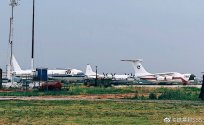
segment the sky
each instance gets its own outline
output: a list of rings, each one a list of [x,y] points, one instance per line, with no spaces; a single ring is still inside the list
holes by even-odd
[[[98,72],[103,73],[116,73],[121,74],[134,72],[133,67],[127,62],[121,62],[120,59],[143,59],[143,66],[151,73],[169,72],[192,73],[201,76],[201,72],[204,71],[204,60],[203,56],[204,52],[204,0],[36,0],[35,43],[35,67],[60,68],[76,68],[84,71],[87,64],[91,64],[93,68],[98,65]],[[30,60],[31,56],[32,0],[20,0],[19,5],[14,10],[14,54],[23,69],[29,69],[31,64]],[[0,67],[4,70],[8,62],[9,50],[8,42],[9,24],[9,19],[11,15],[11,8],[9,5],[10,0],[0,0]]]

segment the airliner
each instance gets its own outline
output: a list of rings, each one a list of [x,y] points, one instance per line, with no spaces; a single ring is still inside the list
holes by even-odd
[[[195,75],[191,74],[187,73],[189,74],[183,74],[176,72],[171,72],[157,73],[153,74],[146,71],[144,67],[143,67],[141,63],[142,61],[142,59],[138,59],[134,60],[120,60],[122,61],[131,62],[133,66],[135,73],[135,77],[141,79],[141,80],[145,80],[155,83],[159,83],[163,82],[168,83],[179,83],[188,84],[189,82],[194,80],[195,79]]]
[[[73,69],[55,69],[51,70],[48,70],[48,76],[53,77],[60,77],[75,76],[84,76],[84,74],[81,70]],[[31,75],[35,72],[31,70],[32,69],[22,70],[17,61],[15,57],[14,58],[14,54],[12,57],[13,73],[16,77],[17,76],[21,77]]]
[[[91,65],[89,64],[88,63],[86,67],[85,76],[88,78],[96,78],[97,75],[97,78],[105,78],[105,76],[101,74],[97,74],[99,73],[95,74],[97,73],[93,71]]]
[[[107,78],[115,80],[127,80],[127,79],[131,77],[128,75],[124,75],[110,74],[102,74],[104,75],[100,74],[97,73],[97,78]],[[87,78],[96,78],[96,72],[93,72],[93,71],[90,64],[87,64],[86,69],[86,70],[85,74]]]

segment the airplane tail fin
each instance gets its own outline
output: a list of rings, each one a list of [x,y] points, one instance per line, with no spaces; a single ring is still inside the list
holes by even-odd
[[[13,71],[21,71],[22,70],[17,61],[14,55],[12,57],[12,61]]]
[[[91,67],[91,65],[87,64],[86,68],[85,75],[95,75],[97,73],[93,72],[93,71]]]
[[[140,59],[136,59],[138,60],[120,60],[122,61],[131,62],[133,66],[135,72],[135,76],[137,77],[140,76],[151,75],[151,73],[147,72],[144,67],[143,67],[141,63],[143,61]]]

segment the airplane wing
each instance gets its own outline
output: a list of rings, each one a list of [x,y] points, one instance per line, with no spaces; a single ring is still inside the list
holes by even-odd
[[[175,74],[175,72],[168,72],[164,73],[157,73],[153,75],[162,75],[160,76],[170,75],[171,76]]]
[[[175,75],[175,72],[166,72],[164,73],[160,73],[152,74],[141,76],[139,77],[153,77],[164,76],[164,77],[168,75],[168,76],[172,76]]]

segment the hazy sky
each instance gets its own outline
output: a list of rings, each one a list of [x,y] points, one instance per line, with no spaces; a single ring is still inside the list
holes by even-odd
[[[84,71],[86,64],[97,65],[100,73],[105,72],[127,73],[134,72],[132,66],[128,63],[119,61],[122,59],[133,59],[142,58],[144,67],[150,72],[154,73],[158,72],[175,71],[183,73],[193,73],[197,75],[201,75],[200,71],[204,71],[204,60],[203,56],[204,52],[204,0],[36,0],[36,33],[35,38],[36,42],[35,51],[35,67],[62,68],[76,68]],[[26,69],[30,68],[31,44],[32,10],[32,0],[21,0],[19,6],[15,7],[14,50],[15,55],[22,68]],[[9,18],[11,14],[11,9],[9,5],[9,0],[0,0],[0,65],[4,70],[8,60],[9,51],[8,46]]]

